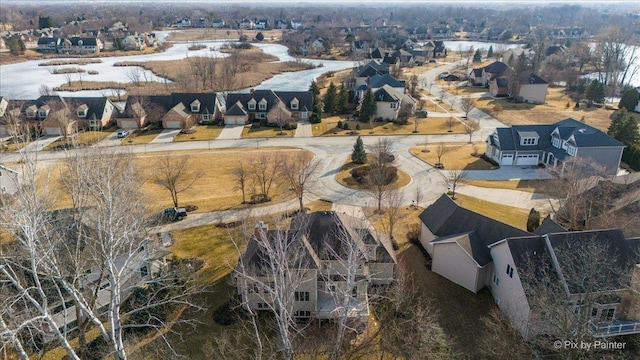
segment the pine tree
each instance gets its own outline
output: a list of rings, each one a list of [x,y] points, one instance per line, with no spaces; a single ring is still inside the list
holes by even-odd
[[[313,114],[311,115],[310,120],[311,123],[320,123],[322,118],[322,107],[320,103],[319,93],[320,93],[317,83],[314,81],[312,81],[309,90],[312,94],[312,103],[313,101],[312,110]]]
[[[375,116],[376,110],[377,112],[377,107],[375,99],[373,93],[369,87],[366,92],[360,108],[359,120],[363,122],[368,122],[371,117]]]
[[[355,143],[351,157],[352,161],[353,162],[357,164],[365,164],[367,160],[366,151],[365,151],[363,142],[360,136],[358,136]]]
[[[331,115],[335,113],[337,102],[337,89],[333,82],[331,82],[328,88],[323,100],[324,106],[324,112]]]
[[[608,129],[607,133],[614,138],[629,147],[632,147],[640,145],[640,136],[638,122],[632,115],[628,113],[626,109],[622,108],[615,113],[612,117],[611,123]]]
[[[533,208],[532,208],[528,216],[527,223],[527,231],[532,232],[540,225],[540,213]]]
[[[640,95],[637,89],[631,88],[624,92],[622,96],[618,106],[620,109],[624,108],[629,111],[634,111],[640,99]]]
[[[343,84],[338,88],[337,101],[337,112],[340,114],[344,114],[349,112],[349,104],[348,99],[349,101],[348,91]]]
[[[473,57],[473,62],[475,62],[477,63],[482,61],[482,55],[480,49],[477,49]]]
[[[587,87],[584,94],[586,99],[592,102],[603,102],[605,97],[605,91],[603,83],[596,79],[591,82]]]
[[[492,58],[494,54],[493,48],[492,44],[488,50],[487,54],[487,58]]]

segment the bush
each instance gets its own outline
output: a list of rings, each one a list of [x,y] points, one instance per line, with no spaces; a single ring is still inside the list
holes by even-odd
[[[483,155],[482,153],[481,159],[490,163],[494,166],[499,166],[499,164],[493,159],[487,156],[485,152]]]
[[[345,130],[349,130],[349,124],[345,121],[344,123],[343,121],[343,127],[341,127]]]
[[[295,122],[291,122],[287,124],[284,128],[287,130],[293,130],[297,129],[297,125],[299,125]]]
[[[359,131],[360,129],[361,131],[361,127],[360,124],[356,124],[356,125],[355,129]]]
[[[343,127],[343,123],[342,121],[338,121],[337,124],[337,128],[342,129]]]
[[[369,180],[369,174],[371,171],[371,166],[361,166],[351,170],[350,173],[352,177],[357,183],[361,184],[366,184]],[[385,166],[384,169],[385,173],[384,176],[385,184],[387,185],[393,183],[397,178],[397,168],[393,166]]]
[[[360,184],[364,183],[365,180],[368,175],[370,168],[369,166],[362,166],[354,168],[350,172],[350,173],[353,179]]]
[[[317,114],[313,113],[315,114],[312,114],[309,120],[310,123],[314,124],[321,123],[321,117]]]

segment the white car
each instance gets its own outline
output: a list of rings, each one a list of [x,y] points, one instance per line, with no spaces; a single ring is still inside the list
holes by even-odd
[[[129,135],[129,131],[125,129],[122,129],[117,132],[117,138],[124,138]]]

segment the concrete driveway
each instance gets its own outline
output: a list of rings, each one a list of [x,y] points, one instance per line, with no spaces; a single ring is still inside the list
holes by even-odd
[[[313,137],[312,130],[312,124],[308,121],[301,121],[297,123],[297,128],[294,137]]]
[[[117,137],[117,130],[109,135],[101,141],[94,145],[96,147],[103,147],[118,146],[122,144],[122,139]],[[133,131],[131,129],[130,133]]]
[[[30,143],[21,149],[20,152],[42,151],[42,149],[52,143],[61,138],[61,136],[46,136],[38,139]]]
[[[241,139],[244,126],[245,125],[225,125],[224,129],[222,131],[218,137],[217,140],[232,140]]]
[[[176,136],[180,133],[181,129],[165,129],[155,138],[149,143],[151,144],[166,143],[172,143],[175,136]]]

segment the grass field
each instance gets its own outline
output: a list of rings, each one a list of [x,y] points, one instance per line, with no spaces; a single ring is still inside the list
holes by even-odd
[[[347,116],[335,116],[323,118],[321,123],[317,124],[312,124],[312,131],[314,136],[338,136],[355,135],[351,132],[356,131],[358,135],[402,135],[413,134],[415,118],[410,118],[409,123],[405,125],[401,125],[391,122],[375,122],[373,128],[367,123],[356,121],[347,121],[348,115]],[[464,133],[464,127],[461,122],[456,120],[449,133],[449,127],[447,124],[448,118],[429,118],[417,119],[419,123],[416,134],[459,134]],[[349,130],[338,129],[337,125],[338,121],[345,121],[349,124]],[[360,130],[355,130],[356,125],[360,125]]]
[[[249,127],[244,127],[242,134],[242,138],[262,138],[285,137],[293,137],[295,134],[295,130],[284,130],[280,133],[280,127],[270,127],[266,126],[254,128],[253,125]]]
[[[444,165],[446,170],[490,170],[495,166],[471,154],[475,152],[479,154],[484,153],[486,144],[483,141],[471,144],[467,143],[457,143],[445,144],[448,152],[441,156],[441,161]],[[426,145],[428,152],[424,152],[425,148],[424,145],[414,147],[410,149],[410,153],[433,166],[438,162],[436,151],[439,144],[432,144]]]
[[[181,133],[174,137],[174,142],[188,141],[201,140],[213,140],[217,138],[223,130],[223,126],[209,125],[198,125],[194,127],[195,132],[190,134],[183,134]]]
[[[514,103],[510,103],[503,99],[478,99],[476,102],[476,107],[486,112],[490,113],[495,105],[500,105],[504,110],[497,114],[492,115],[507,125],[545,124],[554,123],[569,117],[582,121],[605,132],[610,124],[610,117],[614,111],[595,107],[587,108],[585,104],[580,104],[579,109],[574,109],[575,101],[571,100],[567,94],[565,94],[563,88],[549,88],[545,104],[537,105],[524,103],[518,104]]]
[[[145,144],[149,143],[159,135],[164,129],[155,129],[153,130],[149,130],[145,131],[137,130],[121,141],[124,146],[125,145]]]
[[[274,148],[244,149],[206,151],[195,153],[189,153],[188,171],[197,178],[192,187],[179,194],[179,205],[195,205],[199,208],[194,212],[208,212],[212,211],[245,208],[242,202],[241,192],[235,189],[232,171],[238,166],[239,161],[246,163],[251,159],[264,155],[278,157],[286,156],[300,150],[296,150],[289,148]],[[134,157],[134,164],[138,173],[141,177],[141,195],[150,213],[155,212],[167,207],[173,206],[169,192],[164,188],[154,182],[153,178],[158,168],[158,159],[165,154],[155,154],[151,155],[138,155]],[[277,186],[279,182],[275,181],[269,194],[272,200],[261,205],[270,205],[294,198],[293,194],[284,186]],[[49,167],[49,178],[45,180],[50,184],[60,184],[64,169],[62,163],[58,162]],[[71,206],[71,199],[59,189],[53,193],[56,208],[65,208]],[[175,156],[181,153],[170,153]],[[60,187],[51,185],[53,189]],[[42,173],[43,181],[46,174]]]

